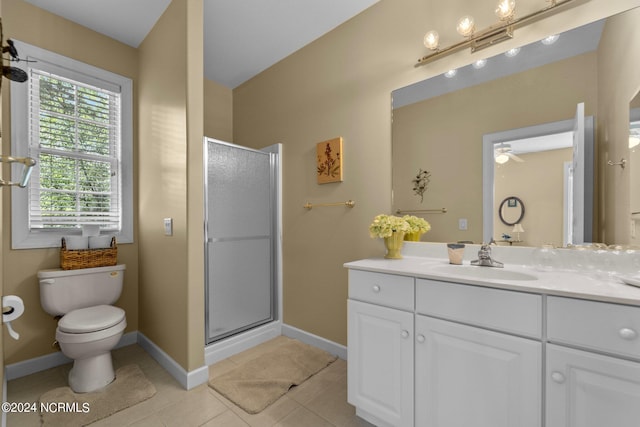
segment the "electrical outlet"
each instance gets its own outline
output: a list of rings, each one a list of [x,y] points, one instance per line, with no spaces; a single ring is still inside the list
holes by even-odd
[[[459,230],[467,230],[468,225],[467,220],[466,218],[459,218],[458,222],[459,224],[458,226]]]
[[[172,218],[164,218],[164,234],[167,236],[172,236],[173,232],[173,222]]]

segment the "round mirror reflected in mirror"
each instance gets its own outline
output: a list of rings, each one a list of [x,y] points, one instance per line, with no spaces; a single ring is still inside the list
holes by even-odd
[[[525,208],[522,200],[515,196],[511,196],[504,199],[501,203],[499,209],[499,215],[500,219],[505,225],[509,226],[513,226],[518,223],[521,222],[525,212]]]

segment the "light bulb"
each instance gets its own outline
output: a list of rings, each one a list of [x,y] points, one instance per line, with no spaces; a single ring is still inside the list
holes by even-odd
[[[472,64],[473,68],[477,69],[481,69],[482,68],[486,65],[487,61],[486,59],[481,59],[476,61]]]
[[[506,56],[512,58],[510,57],[515,57],[520,52],[520,48],[513,48],[505,52],[505,54]]]
[[[558,40],[559,36],[560,35],[553,35],[546,37],[540,41],[545,45],[550,45],[554,43]]]
[[[459,19],[456,29],[458,33],[464,37],[471,36],[475,29],[474,18],[468,15],[466,15]]]
[[[444,76],[448,78],[453,78],[457,73],[457,69],[452,69],[444,73]]]
[[[495,159],[496,163],[500,164],[504,164],[505,163],[509,160],[509,156],[503,153],[500,154],[496,156],[495,155]]]
[[[502,21],[507,21],[513,18],[515,14],[515,0],[500,0],[496,8],[495,13],[498,18]]]
[[[424,38],[424,44],[428,49],[435,50],[438,48],[439,39],[439,35],[436,31],[432,30],[428,32],[427,32]]]

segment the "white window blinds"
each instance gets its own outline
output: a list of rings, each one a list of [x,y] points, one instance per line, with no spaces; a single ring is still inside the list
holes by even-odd
[[[37,160],[37,166],[31,180],[29,190],[29,229],[35,230],[80,228],[84,224],[98,224],[103,231],[120,231],[122,224],[121,169],[121,122],[120,94],[34,68],[30,68],[29,90],[29,155]]]

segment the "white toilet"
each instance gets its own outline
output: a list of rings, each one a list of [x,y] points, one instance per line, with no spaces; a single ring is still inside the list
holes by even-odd
[[[54,316],[61,316],[56,331],[56,338],[63,354],[75,361],[69,375],[69,385],[73,391],[80,393],[94,391],[103,387],[112,382],[115,377],[110,351],[116,346],[123,334],[126,324],[125,312],[120,308],[110,305],[117,301],[122,292],[124,271],[126,266],[122,265],[71,270],[52,269],[38,272],[41,304],[45,311]]]

